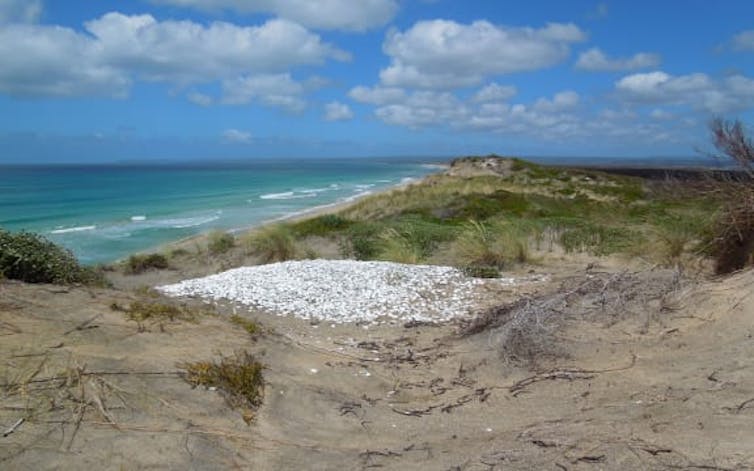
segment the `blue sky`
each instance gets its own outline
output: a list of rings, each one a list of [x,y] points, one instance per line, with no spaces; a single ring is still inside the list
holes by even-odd
[[[747,0],[561,1],[439,0],[0,0],[0,162],[107,162],[124,160],[209,159],[272,157],[448,156],[493,153],[529,156],[690,156],[708,144],[707,124],[712,117],[736,118],[754,124],[754,2]]]

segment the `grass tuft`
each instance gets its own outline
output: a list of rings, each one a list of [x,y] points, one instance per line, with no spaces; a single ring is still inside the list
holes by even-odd
[[[264,227],[250,234],[244,239],[243,244],[248,253],[260,256],[264,263],[280,262],[297,258],[297,252],[296,240],[290,227],[284,224],[277,224]]]
[[[262,371],[265,367],[248,352],[239,352],[233,356],[223,357],[218,361],[214,362],[206,361],[182,363],[178,365],[184,372],[183,377],[190,384],[194,386],[214,387],[220,390],[229,406],[242,409],[244,420],[249,424],[254,418],[253,411],[262,403],[264,386]]]
[[[229,320],[234,324],[242,328],[249,334],[253,336],[260,334],[261,330],[258,324],[253,321],[241,316],[237,315],[232,315]]]
[[[389,228],[382,232],[379,237],[377,259],[407,264],[418,264],[423,258],[420,248],[411,239],[411,234],[402,233],[394,228]]]

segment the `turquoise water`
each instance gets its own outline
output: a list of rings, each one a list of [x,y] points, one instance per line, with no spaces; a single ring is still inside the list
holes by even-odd
[[[240,229],[316,207],[344,201],[437,171],[429,162],[400,160],[352,159],[348,160],[284,160],[218,164],[118,165],[0,166],[0,227],[11,231],[26,230],[37,232],[70,249],[85,263],[111,262],[129,254],[216,228],[228,230]]]

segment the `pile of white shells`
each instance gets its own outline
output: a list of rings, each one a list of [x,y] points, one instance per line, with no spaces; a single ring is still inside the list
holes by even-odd
[[[486,283],[513,284],[513,279],[482,280],[465,276],[461,271],[451,267],[410,265],[385,262],[368,262],[348,260],[304,260],[238,268],[214,275],[158,287],[159,291],[171,296],[186,296],[218,301],[222,300],[268,311],[280,315],[290,315],[314,321],[373,323],[393,320],[441,322],[468,315],[473,307],[475,298],[479,296],[479,287]]]

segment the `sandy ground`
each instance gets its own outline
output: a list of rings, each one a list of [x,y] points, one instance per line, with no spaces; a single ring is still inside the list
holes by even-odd
[[[585,271],[584,264],[562,264],[548,283],[533,284],[491,294],[486,303],[503,306],[523,298],[535,303],[559,298],[557,328],[547,339],[559,354],[522,363],[501,352],[505,315],[494,317],[474,335],[461,335],[463,325],[334,326],[310,323],[260,312],[237,312],[261,323],[266,331],[256,339],[226,320],[232,308],[218,305],[218,315],[204,316],[195,323],[178,321],[149,326],[143,333],[110,304],[125,305],[140,296],[133,292],[0,282],[0,434],[25,418],[8,436],[0,435],[0,469],[38,470],[51,469],[393,469],[397,470],[584,469],[754,469],[754,270],[723,279],[679,282],[673,272],[658,270],[626,274],[611,265]],[[212,359],[241,350],[252,352],[265,364],[265,400],[250,425],[214,391],[191,387],[178,376],[180,362]]]

